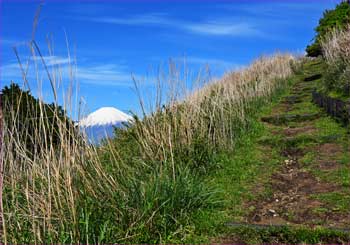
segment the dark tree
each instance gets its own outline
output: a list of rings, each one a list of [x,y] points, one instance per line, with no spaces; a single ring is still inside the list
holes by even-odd
[[[31,95],[30,91],[22,90],[17,84],[13,83],[8,87],[6,85],[2,91],[2,103],[3,115],[7,130],[4,135],[14,132],[20,137],[23,144],[26,144],[26,149],[30,151],[33,154],[40,152],[42,147],[46,145],[60,146],[60,142],[59,127],[67,127],[67,129],[73,125],[62,108],[54,104],[48,104],[41,102]]]

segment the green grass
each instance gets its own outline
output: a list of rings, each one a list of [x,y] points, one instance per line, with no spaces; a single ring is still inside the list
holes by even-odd
[[[227,228],[227,233],[235,234],[235,237],[232,238],[231,242],[240,243],[254,244],[271,243],[285,243],[289,244],[302,243],[312,244],[319,243],[335,243],[335,241],[338,243],[344,243],[350,240],[350,233],[342,231],[333,230],[320,228],[313,229],[302,227],[295,228],[291,227],[281,226],[273,227],[269,227],[262,229],[258,229],[253,227],[243,226],[244,227],[232,228]]]
[[[344,102],[348,102],[349,96],[345,95],[343,95],[345,94],[338,91],[331,91],[327,93],[328,96],[332,98],[342,100]]]
[[[264,124],[260,122],[259,118],[263,115],[268,114],[274,106],[278,104],[282,95],[286,95],[287,91],[286,87],[275,94],[270,102],[264,104],[260,103],[256,103],[256,112],[251,114],[249,121],[249,125],[246,131],[242,131],[235,143],[234,150],[216,153],[212,160],[218,165],[205,179],[208,185],[218,190],[218,199],[222,201],[220,206],[212,209],[201,210],[195,213],[194,218],[194,231],[183,241],[186,243],[206,243],[227,232],[227,227],[225,223],[231,221],[242,221],[248,210],[243,206],[243,201],[257,198],[252,191],[253,186],[260,182],[262,186],[266,184],[270,176],[274,171],[281,160],[278,149],[267,148],[261,144],[260,138],[269,134],[269,132]],[[269,191],[265,188],[263,195],[269,195]],[[296,79],[295,77],[290,81],[289,85],[293,84]]]
[[[260,123],[255,125],[252,133],[247,135],[240,139],[239,145],[232,154],[224,153],[217,156],[217,160],[222,167],[209,176],[208,184],[216,187],[214,188],[221,191],[218,194],[220,200],[223,200],[221,208],[218,208],[197,213],[195,220],[196,233],[189,240],[185,240],[186,243],[209,242],[211,238],[227,232],[225,223],[231,221],[242,222],[244,217],[249,210],[245,209],[242,205],[244,200],[251,200],[257,197],[252,192],[252,188],[257,182],[264,186],[280,160],[278,152],[274,151],[270,152],[268,156],[265,149],[259,149],[259,145],[257,142],[258,137],[265,131]],[[264,194],[269,195],[268,190],[264,189]]]
[[[345,137],[347,133],[347,129],[343,127],[335,121],[330,117],[323,117],[315,121],[315,126],[318,130],[319,133],[317,134],[320,136],[339,135]]]
[[[308,101],[304,101],[304,102],[296,104],[291,111],[290,111],[286,114],[308,114],[320,112],[320,108],[315,105],[312,103]]]
[[[282,149],[293,147],[303,149],[307,151],[300,161],[306,169],[322,180],[340,184],[345,189],[341,192],[314,194],[314,198],[325,204],[330,208],[321,207],[315,208],[312,212],[321,213],[326,213],[330,211],[349,212],[350,194],[348,189],[350,177],[350,172],[348,166],[350,157],[346,150],[348,146],[347,130],[342,127],[329,117],[323,115],[311,123],[317,131],[311,133],[301,134],[289,139],[282,137],[283,126],[273,126],[268,128],[258,120],[260,116],[271,114],[273,110],[281,101],[282,95],[286,96],[289,92],[284,91],[269,104],[261,108],[260,112],[254,116],[249,131],[242,135],[236,144],[235,151],[230,153],[224,152],[216,155],[215,159],[219,167],[207,177],[209,185],[219,190],[219,199],[225,200],[219,208],[199,211],[194,217],[195,229],[185,242],[201,242],[222,241],[226,242],[263,243],[321,243],[346,242],[350,241],[350,234],[344,231],[321,228],[312,229],[308,227],[267,227],[262,229],[249,226],[243,226],[233,227],[224,225],[228,222],[244,222],[245,217],[252,207],[243,207],[244,202],[258,198],[271,196],[272,192],[268,185],[268,181],[272,174],[278,167],[283,158],[280,154]],[[339,170],[327,172],[315,170],[318,154],[312,148],[324,143],[333,143],[340,144],[343,148],[343,153],[336,159],[342,166]],[[307,76],[317,73],[322,73],[325,64],[318,60],[305,63],[304,72],[294,77],[293,83]],[[310,102],[306,101],[295,105],[287,114],[298,114],[322,112],[322,110]],[[255,194],[254,189],[258,183],[265,188]],[[295,127],[300,127],[301,123],[291,122],[284,126]],[[320,86],[322,80],[319,79],[307,86]],[[320,220],[319,224],[326,225]],[[270,130],[275,131],[273,135]],[[288,215],[293,216],[293,212]]]
[[[304,102],[294,105],[287,114],[321,113],[321,117],[308,124],[314,126],[316,132],[308,133],[301,133],[289,139],[282,136],[281,132],[286,127],[300,127],[303,123],[290,122],[283,126],[266,126],[259,122],[258,117],[271,114],[273,110],[282,101],[282,97],[291,93],[285,91],[269,105],[265,106],[257,116],[250,133],[241,138],[238,146],[232,155],[220,155],[222,168],[210,177],[222,192],[222,196],[226,200],[220,211],[215,211],[205,216],[209,228],[211,215],[219,226],[213,228],[212,232],[207,234],[219,233],[225,241],[251,243],[320,243],[350,241],[349,233],[322,228],[316,229],[311,229],[307,227],[272,227],[261,229],[257,229],[249,227],[232,227],[224,226],[225,222],[244,222],[246,216],[252,207],[243,207],[243,203],[253,199],[272,196],[272,191],[268,184],[268,180],[284,159],[280,154],[282,150],[290,147],[303,149],[306,153],[300,161],[308,171],[313,169],[317,159],[317,152],[310,150],[318,145],[326,143],[336,143],[346,147],[347,140],[346,136],[347,130],[325,115],[320,108],[308,101],[312,96],[305,97]],[[350,195],[345,191],[342,195],[338,194],[317,195],[313,197],[327,204],[333,202],[333,210],[347,211]],[[349,178],[349,169],[345,166],[338,171],[332,171],[324,181],[333,180],[344,187],[348,186]],[[323,64],[317,61],[306,63],[305,74],[293,77],[297,82],[301,77],[322,71]],[[346,151],[337,159],[344,164],[348,163],[349,157]],[[312,211],[320,213],[327,212],[328,208],[320,207]],[[258,182],[263,188],[257,193],[253,192]],[[307,85],[311,87],[320,83],[320,79]],[[310,171],[322,179],[322,172]],[[221,236],[213,234],[216,239]],[[319,224],[326,225],[321,220]],[[293,212],[288,215],[293,216]],[[276,133],[271,134],[272,130]]]
[[[337,192],[334,192],[330,193],[325,193],[314,195],[314,198],[323,202],[327,204],[330,210],[331,209],[332,211],[336,211],[348,213],[350,211],[350,207],[349,202],[350,204],[350,197],[349,193]]]
[[[310,151],[306,153],[299,161],[299,162],[304,165],[302,166],[307,166],[313,163],[314,163],[314,162],[316,158],[316,152],[312,151]]]
[[[245,138],[241,139],[240,144],[232,155],[225,158],[225,167],[215,175],[213,177],[216,183],[218,189],[223,190],[223,196],[226,200],[226,204],[230,209],[230,216],[239,220],[246,210],[242,210],[242,199],[253,198],[250,192],[250,188],[254,185],[259,182],[263,185],[270,176],[269,176],[274,170],[279,159],[278,153],[275,151],[271,151],[267,148],[260,148],[260,145],[256,142],[259,136],[263,133],[264,129],[260,125],[256,125],[256,132],[253,133]],[[269,154],[265,154],[268,150]],[[260,170],[264,169],[263,172]]]
[[[320,179],[327,182],[332,183],[338,184],[338,185],[346,188],[350,187],[350,167],[348,166],[342,166],[336,169],[332,169],[331,171],[323,171],[315,169],[312,171],[314,175],[320,177]]]
[[[100,166],[96,168],[89,162],[82,166],[88,175],[74,175],[74,190],[76,197],[69,207],[62,207],[64,213],[73,210],[78,210],[73,216],[77,221],[68,220],[63,225],[54,220],[52,225],[60,228],[58,233],[51,233],[44,230],[40,231],[41,236],[39,241],[31,232],[33,228],[30,213],[26,218],[14,212],[8,221],[14,225],[9,242],[18,243],[73,243],[77,241],[84,243],[209,243],[224,237],[239,242],[258,243],[269,242],[290,243],[303,242],[314,243],[332,241],[350,241],[347,233],[323,229],[314,230],[304,227],[269,227],[265,229],[257,229],[250,227],[229,227],[226,222],[244,222],[247,216],[255,207],[247,207],[246,202],[270,197],[274,192],[270,184],[271,176],[285,159],[280,153],[287,148],[298,148],[302,149],[327,142],[337,142],[346,148],[346,130],[326,116],[312,121],[318,133],[304,134],[289,138],[282,136],[282,130],[286,127],[300,126],[301,122],[288,122],[282,126],[268,126],[260,121],[261,116],[270,115],[283,100],[285,96],[292,94],[291,85],[309,86],[320,81],[305,85],[298,83],[305,77],[321,70],[322,64],[317,60],[305,64],[304,71],[283,82],[271,97],[248,100],[243,106],[244,118],[243,122],[236,118],[231,118],[225,125],[234,129],[232,146],[210,145],[207,139],[195,135],[189,144],[173,141],[177,145],[167,146],[168,141],[161,142],[165,145],[162,154],[157,141],[149,141],[151,150],[149,152],[143,149],[142,135],[137,135],[137,126],[132,127],[127,130],[116,130],[117,136],[112,145],[102,145],[97,149]],[[342,154],[338,159],[343,165],[341,169],[328,173],[316,170],[314,175],[327,181],[335,179],[345,188],[349,186],[350,171],[346,167],[350,155]],[[333,208],[345,212],[350,196],[345,190],[338,193],[317,195],[313,197],[327,203],[335,204]],[[320,112],[319,108],[309,102],[307,95],[302,103],[294,105],[289,114],[300,114]],[[26,203],[26,197],[15,190],[4,189],[4,200],[12,198],[12,193],[19,193],[13,200],[17,203]],[[316,152],[308,152],[301,161],[307,167],[312,167],[317,156]],[[157,119],[180,124],[171,114],[160,113]],[[5,202],[5,210],[11,210],[12,203]],[[314,212],[327,212],[324,208],[318,208]],[[231,104],[225,111],[235,110]],[[158,157],[148,156],[149,153],[157,153]],[[291,217],[296,214],[291,212],[287,215]],[[87,188],[85,183],[93,184]],[[257,185],[262,189],[256,190]],[[182,133],[181,126],[178,133]],[[39,186],[43,183],[36,182]]]

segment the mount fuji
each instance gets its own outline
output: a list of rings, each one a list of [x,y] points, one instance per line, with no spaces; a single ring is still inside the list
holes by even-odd
[[[90,143],[95,144],[99,144],[102,139],[109,138],[113,137],[114,133],[114,127],[123,127],[124,123],[128,123],[132,122],[133,118],[129,115],[113,107],[103,107],[93,112],[86,117],[79,121],[77,124],[82,131],[86,136]]]

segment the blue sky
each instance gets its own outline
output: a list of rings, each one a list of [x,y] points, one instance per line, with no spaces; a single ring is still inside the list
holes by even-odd
[[[63,72],[55,77],[61,76],[64,82],[60,91],[66,91],[69,74],[68,61],[67,36],[71,59],[76,59],[75,77],[79,84],[79,96],[83,97],[89,111],[105,106],[113,106],[125,111],[139,112],[138,105],[131,74],[141,81],[141,93],[147,98],[153,89],[152,82],[156,76],[159,66],[166,67],[166,63],[170,58],[180,63],[185,60],[187,68],[194,73],[209,64],[212,77],[220,77],[224,72],[244,66],[261,55],[267,55],[277,51],[298,53],[302,53],[314,35],[314,28],[325,9],[333,8],[339,0],[263,0],[189,1],[134,1],[47,1],[43,4],[35,35],[35,39],[39,46],[49,68],[60,66]],[[32,35],[33,20],[39,1],[1,1],[1,87],[9,84],[11,80],[24,84],[12,46],[16,46],[22,60],[30,60],[28,79],[33,94],[37,95],[38,87],[42,87],[44,100],[49,101],[53,98],[48,81],[41,67],[38,76],[33,72],[36,58],[28,58],[30,53],[25,43],[31,39]],[[51,38],[54,52],[50,53],[47,47],[47,38]],[[41,83],[37,83],[38,77]]]

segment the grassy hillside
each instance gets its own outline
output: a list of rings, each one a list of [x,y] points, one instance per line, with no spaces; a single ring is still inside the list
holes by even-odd
[[[349,184],[350,174],[350,159],[348,130],[342,127],[311,102],[311,91],[320,86],[321,81],[319,77],[309,80],[316,74],[322,72],[325,65],[322,60],[307,61],[303,66],[301,73],[293,77],[294,84],[289,91],[279,98],[277,103],[266,107],[259,115],[260,120],[256,120],[256,131],[252,134],[244,137],[243,143],[227,161],[223,168],[215,177],[215,182],[219,181],[219,185],[224,191],[223,195],[227,201],[223,212],[226,222],[226,226],[222,226],[222,233],[227,234],[213,240],[222,242],[273,243],[334,243],[349,242],[350,198]]]
[[[34,152],[21,135],[26,132],[22,127],[16,131],[17,117],[13,117],[10,123],[5,120],[4,155],[4,230],[3,241],[13,243],[138,243],[269,242],[341,242],[350,241],[348,230],[350,192],[349,188],[349,143],[348,132],[311,102],[311,90],[322,87],[322,75],[327,65],[323,60],[296,59],[288,55],[277,55],[259,59],[246,69],[228,74],[220,80],[207,84],[199,90],[185,92],[179,78],[173,86],[167,104],[163,105],[157,100],[151,113],[145,113],[143,118],[135,118],[135,123],[125,130],[116,130],[116,137],[96,148],[83,141],[74,130],[58,124],[54,135],[59,137],[55,145],[46,142],[47,129],[48,119],[38,108],[39,119],[34,126],[35,138],[29,130],[27,136],[36,144],[41,146],[40,152]],[[168,81],[173,83],[175,75],[170,73]],[[17,114],[12,106],[11,115]]]
[[[260,111],[262,105],[269,104],[272,97],[285,89],[289,84],[289,79],[298,63],[291,55],[278,55],[259,59],[246,69],[228,74],[221,80],[206,85],[202,89],[190,92],[174,89],[183,87],[176,73],[170,73],[168,80],[172,85],[168,101],[164,106],[156,101],[154,111],[145,115],[142,119],[135,117],[135,123],[126,130],[117,130],[115,139],[97,148],[90,146],[79,137],[73,129],[67,129],[64,124],[58,124],[55,133],[59,138],[56,145],[47,143],[45,136],[50,136],[46,114],[40,112],[43,107],[39,106],[37,114],[40,120],[33,125],[34,129],[26,133],[26,128],[17,128],[19,117],[12,117],[12,122],[5,121],[4,156],[4,191],[3,195],[4,219],[4,230],[3,241],[14,243],[106,243],[119,242],[147,243],[195,241],[208,239],[209,235],[199,235],[201,224],[195,223],[202,211],[212,212],[222,206],[221,190],[210,182],[211,174],[221,168],[227,154],[234,152],[243,136],[254,129],[254,115]],[[26,144],[28,136],[32,141],[32,145],[42,145],[40,153]],[[18,115],[13,106],[11,110],[3,110],[13,115]]]
[[[317,90],[327,95],[348,100],[349,51],[348,46],[349,28],[331,31],[322,41],[324,59],[296,58],[286,53],[258,59],[244,69],[228,73],[216,82],[200,76],[191,82],[202,85],[194,90],[189,90],[187,73],[172,62],[163,81],[158,81],[155,101],[150,109],[146,109],[146,102],[139,96],[143,117],[134,116],[134,123],[125,129],[116,129],[114,138],[95,148],[86,142],[63,114],[72,109],[70,97],[62,109],[56,100],[47,110],[44,102],[35,99],[35,123],[28,123],[30,127],[23,126],[23,120],[32,120],[21,112],[27,110],[22,98],[30,92],[18,91],[17,100],[4,104],[4,138],[1,161],[4,173],[2,207],[3,233],[0,241],[6,243],[202,243],[206,242],[275,243],[333,243],[350,242],[350,188],[349,129],[342,126],[311,102],[311,92]],[[46,70],[56,98],[56,85],[61,84],[59,66],[53,66],[52,71]],[[31,50],[40,50],[33,40],[29,45]],[[50,127],[52,121],[56,122],[55,127]],[[35,62],[41,61],[32,57]]]

